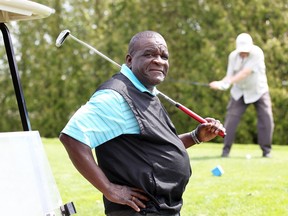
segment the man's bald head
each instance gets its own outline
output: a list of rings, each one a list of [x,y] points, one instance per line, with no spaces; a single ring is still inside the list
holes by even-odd
[[[137,46],[141,41],[143,39],[153,38],[157,40],[157,38],[161,39],[162,42],[165,41],[165,40],[162,35],[157,32],[151,31],[143,31],[138,33],[131,38],[128,49],[128,54],[132,55],[132,57],[134,53],[137,48]]]

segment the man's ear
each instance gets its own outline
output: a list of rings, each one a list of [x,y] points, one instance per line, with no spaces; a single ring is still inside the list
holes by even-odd
[[[132,58],[130,54],[127,54],[126,57],[126,64],[131,70],[132,64]]]

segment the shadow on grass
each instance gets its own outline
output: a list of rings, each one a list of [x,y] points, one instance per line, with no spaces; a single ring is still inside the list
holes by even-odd
[[[197,157],[191,156],[190,155],[190,160],[208,160],[221,158],[223,157],[219,156],[203,156],[199,157],[195,156]],[[222,158],[224,159],[230,159],[228,158]]]

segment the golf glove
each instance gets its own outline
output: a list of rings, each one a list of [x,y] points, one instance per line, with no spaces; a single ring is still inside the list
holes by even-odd
[[[217,83],[216,84],[218,89],[224,91],[230,88],[231,84],[229,82],[221,81],[217,81]]]

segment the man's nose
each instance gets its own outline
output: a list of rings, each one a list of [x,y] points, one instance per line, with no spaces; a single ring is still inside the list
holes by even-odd
[[[153,58],[153,62],[160,64],[166,64],[166,60],[161,57],[161,55],[158,55]]]

